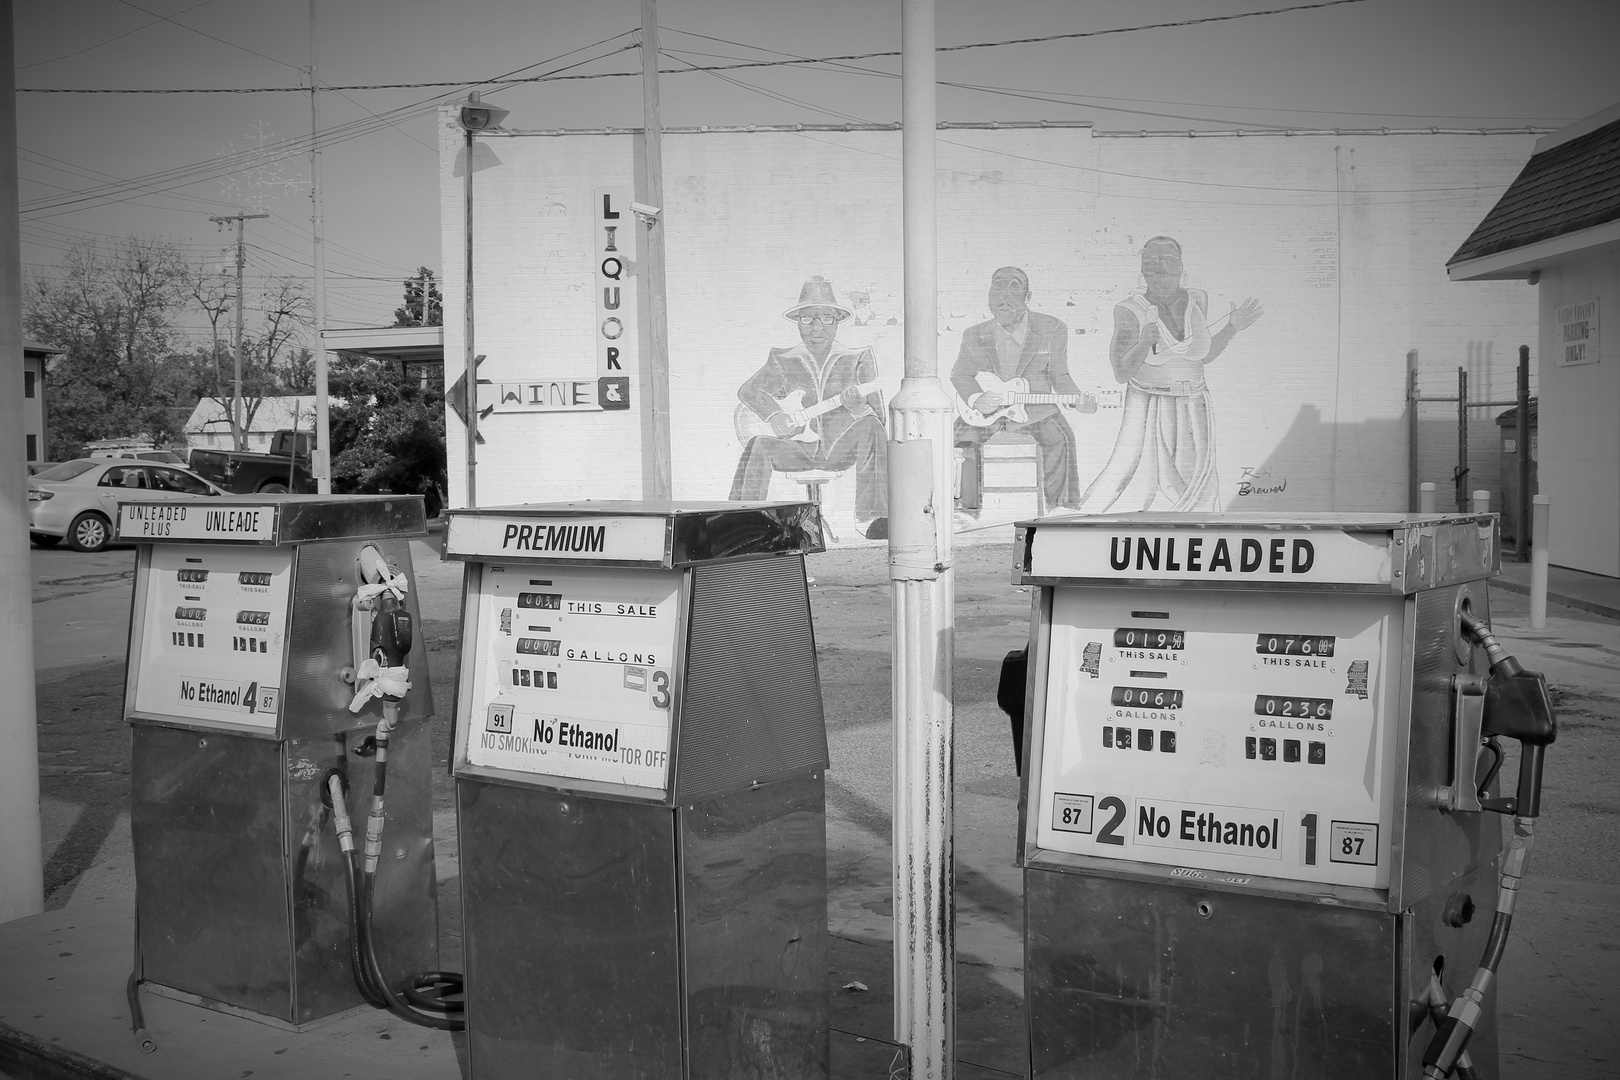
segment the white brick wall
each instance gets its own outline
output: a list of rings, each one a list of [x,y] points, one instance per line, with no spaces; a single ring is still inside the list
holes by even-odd
[[[940,370],[948,374],[965,328],[986,318],[985,289],[996,266],[1018,264],[1031,276],[1032,306],[1068,323],[1070,370],[1081,387],[1117,392],[1106,357],[1115,303],[1136,285],[1141,243],[1159,233],[1181,241],[1190,285],[1209,291],[1211,319],[1252,295],[1266,311],[1207,371],[1215,408],[1221,499],[1228,510],[1394,511],[1406,508],[1405,353],[1418,349],[1425,394],[1455,393],[1457,365],[1470,368],[1472,397],[1511,398],[1517,345],[1536,340],[1535,291],[1516,283],[1450,284],[1443,266],[1532,152],[1532,135],[1113,136],[1059,127],[947,128],[939,133]],[[732,430],[737,386],[777,347],[797,342],[797,328],[780,317],[811,273],[828,276],[845,305],[864,293],[870,308],[839,329],[841,342],[872,346],[889,397],[902,376],[900,133],[896,130],[666,133],[663,152],[674,492],[678,499],[725,498],[741,448]],[[607,185],[637,186],[636,134],[522,135],[479,139],[475,173],[477,351],[488,355],[484,379],[595,375],[591,192]],[[494,415],[484,422],[478,481],[479,503],[643,496],[645,377],[636,378],[631,413]],[[447,380],[460,375],[463,217],[460,132],[445,127],[443,177]],[[1448,507],[1456,440],[1453,407],[1427,406],[1421,468]],[[1117,433],[1118,410],[1074,417],[1084,486],[1105,463]],[[1473,412],[1472,487],[1496,487],[1496,408]],[[853,536],[853,480],[846,474],[825,495],[839,537]],[[452,506],[464,502],[462,426],[449,419]],[[1245,475],[1276,493],[1238,496]],[[802,494],[779,480],[772,495]]]

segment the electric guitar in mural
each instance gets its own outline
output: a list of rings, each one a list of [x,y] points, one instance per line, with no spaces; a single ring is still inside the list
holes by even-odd
[[[807,395],[805,391],[795,389],[777,401],[777,408],[797,430],[786,438],[792,441],[814,443],[820,440],[819,426],[816,422],[820,417],[842,406],[841,394],[808,406],[804,404]],[[738,441],[745,446],[753,438],[759,436],[776,437],[768,419],[761,419],[747,404],[739,404],[736,410],[734,420]],[[878,391],[879,387],[875,382],[858,385],[857,389],[863,397]]]
[[[975,379],[983,392],[1002,393],[1003,403],[986,414],[971,407],[958,395],[956,401],[957,411],[961,419],[973,427],[987,427],[1004,418],[1019,424],[1028,423],[1027,405],[1036,404],[1074,405],[1082,413],[1096,412],[1097,404],[1094,394],[1082,392],[1073,394],[1053,393],[1030,393],[1028,379],[1018,377],[1003,381],[992,372],[979,372]]]

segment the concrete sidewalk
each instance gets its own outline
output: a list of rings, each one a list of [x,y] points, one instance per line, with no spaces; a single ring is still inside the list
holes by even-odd
[[[1499,983],[1500,1074],[1509,1080],[1549,1077],[1595,1080],[1620,1074],[1620,929],[1620,786],[1608,766],[1620,751],[1620,581],[1555,572],[1546,629],[1530,630],[1516,563],[1492,591],[1492,621],[1503,642],[1528,668],[1544,670],[1557,691],[1561,731],[1549,755],[1546,807]],[[369,1009],[297,1034],[150,994],[141,997],[158,1052],[143,1056],[130,1036],[123,990],[131,962],[134,881],[127,815],[119,819],[63,907],[0,928],[0,1076],[286,1080],[314,1076],[407,1080],[468,1075],[463,1037],[414,1027]],[[956,697],[957,1048],[963,1080],[1024,1075],[1021,873],[1012,865],[1018,796],[1006,724],[993,702],[999,657],[1026,635],[1029,597],[1008,584],[1007,536],[987,546],[959,549]],[[889,833],[890,732],[886,692],[825,682],[832,761],[828,779],[828,859],[835,1077],[887,1077],[904,1056],[891,1042],[892,966]],[[812,557],[812,595],[827,672],[843,652],[870,660],[887,655],[889,601],[882,545]],[[415,552],[424,620],[455,619],[459,570],[419,543]],[[443,812],[435,817],[442,916],[458,895],[453,819]],[[436,687],[441,714],[447,715],[450,687]]]

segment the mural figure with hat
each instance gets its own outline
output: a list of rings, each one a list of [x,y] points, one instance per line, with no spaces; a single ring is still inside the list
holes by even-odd
[[[764,499],[774,472],[821,471],[839,473],[854,468],[856,476],[856,516],[869,540],[887,537],[886,436],[883,400],[878,392],[876,365],[871,348],[850,349],[836,340],[837,326],[852,316],[852,310],[838,303],[831,283],[818,274],[804,283],[797,303],[783,314],[798,326],[800,341],[794,346],[770,349],[766,362],[738,388],[737,432],[743,448],[729,496],[734,500]]]
[[[1264,314],[1259,302],[1249,297],[1214,322],[1228,324],[1212,333],[1206,291],[1188,287],[1180,242],[1166,235],[1149,238],[1142,251],[1139,288],[1117,304],[1110,357],[1116,379],[1127,386],[1116,444],[1107,464],[1087,490],[1080,507],[1087,512],[1166,510],[1175,511],[1219,511],[1221,507],[1216,470],[1214,415],[1203,368],[1221,355],[1234,337]]]
[[[1067,362],[1067,327],[1060,319],[1029,309],[1029,277],[1020,267],[1005,266],[993,271],[987,302],[993,318],[964,330],[959,355],[950,376],[959,404],[953,440],[963,459],[959,503],[970,514],[979,509],[983,476],[982,445],[1000,431],[1028,433],[1037,443],[1042,488],[1048,509],[1077,506],[1080,493],[1075,435],[1059,408],[1064,405],[1084,413],[1096,412],[1095,396],[1081,391],[1070,375]]]

